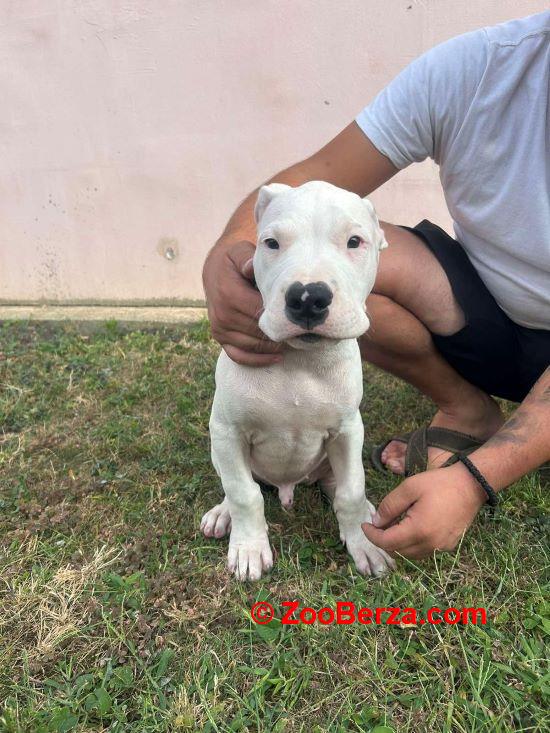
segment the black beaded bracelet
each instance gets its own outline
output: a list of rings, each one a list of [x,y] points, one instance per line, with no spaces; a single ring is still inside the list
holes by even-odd
[[[497,506],[498,502],[497,494],[477,468],[468,457],[459,453],[457,454],[457,458],[468,470],[485,492],[487,496],[487,503],[492,507]]]

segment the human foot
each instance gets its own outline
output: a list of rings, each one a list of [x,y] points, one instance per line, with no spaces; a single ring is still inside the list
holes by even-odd
[[[499,430],[505,420],[497,403],[486,394],[480,392],[471,403],[465,403],[459,406],[438,410],[429,427],[439,427],[453,430],[470,435],[483,441],[487,440]],[[399,475],[404,475],[407,445],[403,441],[392,440],[385,448],[381,455],[381,461],[389,470]],[[435,447],[428,447],[428,469],[441,467],[453,453]]]

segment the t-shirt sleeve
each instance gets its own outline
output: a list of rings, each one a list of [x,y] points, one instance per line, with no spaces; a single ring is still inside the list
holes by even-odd
[[[399,169],[429,157],[438,162],[458,132],[473,99],[487,64],[488,43],[486,33],[483,29],[459,36],[435,47],[412,62],[362,110],[356,118],[356,122],[377,149]]]

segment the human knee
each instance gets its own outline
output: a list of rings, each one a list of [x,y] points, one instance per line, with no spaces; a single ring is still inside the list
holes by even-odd
[[[406,358],[416,358],[429,353],[434,348],[430,334],[420,321],[407,310],[390,298],[372,293],[367,300],[367,309],[371,323],[371,328],[359,340],[362,357],[368,361],[371,360],[373,348],[377,350],[381,349],[390,354],[398,354]]]
[[[436,257],[420,238],[406,230],[391,224],[382,223],[389,247],[381,253],[379,267],[373,293],[384,296],[405,308],[422,322],[430,332],[443,336],[453,335],[466,324],[464,314],[454,295],[447,274]]]

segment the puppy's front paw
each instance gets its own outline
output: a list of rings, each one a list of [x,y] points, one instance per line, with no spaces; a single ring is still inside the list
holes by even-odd
[[[234,539],[232,533],[229,546],[227,564],[228,570],[232,573],[240,580],[259,580],[263,572],[267,572],[273,567],[273,557],[267,534],[258,538],[242,540]]]
[[[360,527],[359,527],[345,533],[342,539],[346,546],[349,553],[354,561],[358,571],[363,575],[381,576],[396,568],[395,561],[385,551],[377,547],[366,538]]]

